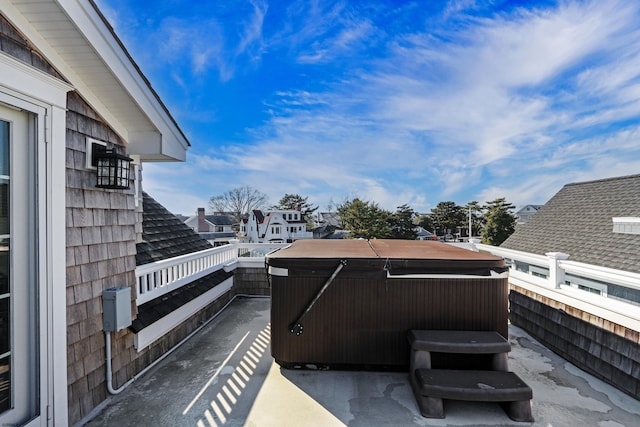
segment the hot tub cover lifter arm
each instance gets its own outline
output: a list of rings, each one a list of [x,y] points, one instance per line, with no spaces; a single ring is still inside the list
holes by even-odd
[[[295,322],[290,325],[290,333],[295,334],[297,337],[303,333],[303,326],[301,323],[303,319],[308,313],[317,301],[337,276],[343,268],[347,263],[347,260],[341,260],[340,262],[332,274],[305,309]]]

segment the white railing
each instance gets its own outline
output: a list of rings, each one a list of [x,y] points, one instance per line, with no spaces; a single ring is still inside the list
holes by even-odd
[[[267,253],[287,245],[283,244],[260,244],[234,243],[147,264],[136,267],[136,304],[140,305],[174,290],[216,271],[223,269],[230,271],[238,265],[249,263],[253,265],[264,265],[264,257]]]
[[[502,257],[510,262],[509,277],[510,283],[599,317],[621,325],[636,331],[640,331],[640,310],[637,304],[619,299],[613,299],[605,293],[598,294],[567,285],[566,281],[571,282],[571,278],[577,276],[600,283],[605,287],[609,284],[625,287],[634,290],[640,290],[640,274],[577,262],[568,260],[569,255],[555,252],[546,253],[546,256],[481,244],[475,244],[475,250],[486,252]],[[528,271],[520,271],[517,267],[518,262],[530,266]],[[540,271],[548,271],[547,275],[535,274]]]

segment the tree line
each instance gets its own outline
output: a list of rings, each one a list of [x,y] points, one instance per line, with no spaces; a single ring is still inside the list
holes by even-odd
[[[516,208],[504,198],[498,198],[483,205],[473,200],[462,207],[451,201],[441,202],[428,213],[419,214],[406,204],[398,206],[394,212],[383,209],[375,202],[362,200],[356,197],[337,204],[335,209],[339,215],[343,229],[351,231],[351,238],[361,238],[416,239],[418,226],[438,236],[456,235],[460,236],[467,235],[470,228],[472,236],[481,237],[482,243],[498,246],[512,234],[515,228],[516,219],[512,211]],[[209,207],[216,212],[226,212],[234,216],[238,223],[253,210],[267,207],[268,198],[265,194],[251,187],[246,186],[235,188],[217,196],[211,197]],[[297,194],[285,194],[272,209],[299,210],[308,223],[312,224],[312,214],[319,208],[308,203],[308,198]]]

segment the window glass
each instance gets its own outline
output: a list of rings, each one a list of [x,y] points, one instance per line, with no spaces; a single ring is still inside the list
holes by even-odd
[[[9,216],[9,143],[10,139],[9,128],[9,122],[0,120],[0,413],[11,409],[11,362],[10,307],[11,297],[9,283],[9,236],[10,231]]]

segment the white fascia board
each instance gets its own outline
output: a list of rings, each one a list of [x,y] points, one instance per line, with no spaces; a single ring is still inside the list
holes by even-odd
[[[10,3],[2,3],[2,12],[44,55],[61,74],[65,76],[82,95],[87,101],[109,124],[117,134],[121,136],[124,140],[128,140],[128,133],[126,128],[112,115],[110,111],[102,102],[90,89],[71,67],[69,67],[58,53],[56,49],[50,46],[47,40],[43,38],[40,34],[22,14]]]
[[[90,2],[79,0],[52,0],[51,3],[56,5],[69,18],[69,22],[78,32],[78,39],[100,59],[100,63],[120,84],[129,95],[128,101],[133,102],[135,106],[149,121],[148,125],[158,131],[152,134],[129,128],[113,113],[113,109],[94,92],[90,84],[66,62],[64,51],[54,48],[16,7],[9,2],[1,4],[2,12],[19,29],[74,87],[99,115],[104,118],[114,131],[136,150],[141,146],[144,151],[156,148],[147,158],[157,158],[165,161],[170,160],[184,161],[189,144],[187,140],[155,95],[145,79],[108,28]],[[132,150],[132,154],[140,154]]]
[[[180,150],[184,151],[188,150],[189,143],[178,128],[155,95],[141,73],[114,37],[111,30],[106,26],[101,17],[90,2],[79,0],[57,0],[84,36],[95,49],[112,72],[162,135],[162,153],[174,157]],[[136,143],[136,134],[129,134],[129,144]],[[178,147],[172,147],[175,143]],[[166,143],[170,145],[165,147]]]
[[[640,223],[640,217],[613,217],[612,219],[613,223],[632,223],[636,224]]]

